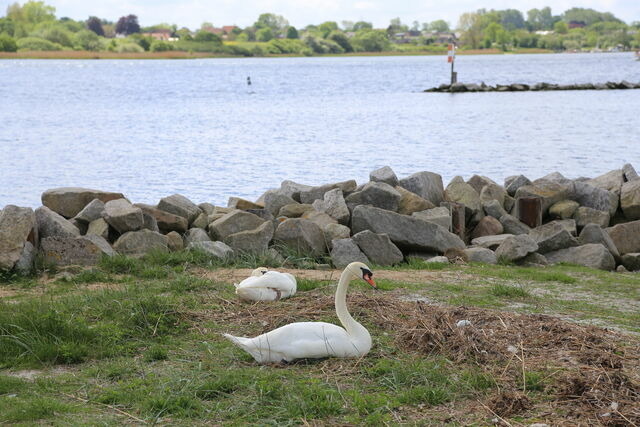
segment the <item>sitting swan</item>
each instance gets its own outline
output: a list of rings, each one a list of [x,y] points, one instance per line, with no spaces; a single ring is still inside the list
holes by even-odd
[[[259,267],[252,272],[251,276],[238,284],[233,284],[236,288],[236,293],[240,299],[250,301],[275,301],[292,296],[296,293],[297,286],[295,277],[288,273],[283,273],[275,271],[270,271],[264,267]]]
[[[346,267],[341,276],[335,295],[335,303],[336,313],[344,328],[326,322],[300,322],[289,324],[253,338],[237,337],[224,333],[225,337],[250,354],[259,363],[290,361],[302,358],[347,357],[360,357],[366,355],[373,344],[368,330],[352,318],[347,309],[346,302],[346,295],[349,282],[354,278],[361,278],[375,288],[375,283],[372,278],[373,274],[365,264],[358,262],[353,262]]]

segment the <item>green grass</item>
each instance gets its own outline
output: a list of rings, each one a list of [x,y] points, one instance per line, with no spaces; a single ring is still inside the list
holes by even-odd
[[[531,296],[527,290],[522,287],[518,286],[513,286],[501,284],[495,284],[490,289],[490,294],[498,297],[519,298],[527,298]]]

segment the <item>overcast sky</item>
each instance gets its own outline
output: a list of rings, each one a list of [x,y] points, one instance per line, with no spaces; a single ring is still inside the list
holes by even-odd
[[[402,21],[409,24],[416,20],[422,23],[440,19],[444,19],[454,26],[460,14],[480,8],[493,9],[515,8],[525,13],[530,9],[551,5],[553,14],[559,14],[572,7],[586,7],[611,12],[628,23],[640,20],[640,0],[520,0],[460,0],[453,2],[436,0],[165,0],[45,0],[46,4],[55,6],[57,17],[66,16],[81,21],[92,15],[115,21],[121,16],[133,13],[138,16],[141,25],[146,26],[163,22],[196,28],[204,21],[212,22],[215,26],[230,25],[247,26],[252,24],[260,13],[270,12],[282,15],[294,26],[299,27],[331,20],[339,23],[343,20],[357,21],[362,20],[372,22],[376,28],[387,26],[391,18],[400,17]],[[0,0],[0,13],[4,14],[8,5],[14,1]]]

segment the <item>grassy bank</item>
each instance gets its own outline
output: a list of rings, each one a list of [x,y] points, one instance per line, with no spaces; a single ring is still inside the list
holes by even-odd
[[[640,275],[602,272],[568,265],[537,269],[508,266],[466,265],[430,265],[417,260],[394,269],[373,268],[381,291],[377,293],[354,281],[349,297],[350,311],[370,330],[375,346],[362,360],[331,359],[262,367],[221,337],[222,332],[251,336],[297,320],[336,322],[332,299],[339,271],[295,269],[299,292],[293,298],[276,303],[248,304],[235,300],[232,283],[246,277],[250,268],[264,264],[278,265],[278,260],[246,258],[229,265],[213,263],[201,254],[153,254],[140,261],[121,257],[106,259],[97,268],[50,271],[33,278],[1,277],[0,296],[0,423],[107,424],[160,422],[179,425],[230,424],[356,424],[485,425],[496,419],[514,425],[545,422],[551,425],[640,422],[637,404],[640,393]],[[291,256],[288,267],[312,266],[311,260]],[[457,320],[471,320],[471,327],[455,328]]]
[[[0,59],[185,59],[234,57],[230,55],[218,53],[173,51],[159,52],[123,53],[103,51],[99,52],[91,51],[61,50],[63,51],[33,51],[11,52],[0,52]],[[319,57],[326,56],[338,57],[373,56],[423,56],[446,55],[446,50],[440,51],[427,51],[412,49],[401,49],[392,51],[380,52],[357,52],[338,54],[314,55]],[[552,53],[552,51],[543,49],[523,48],[514,51],[506,52],[496,49],[459,50],[457,55],[480,55],[513,54]],[[264,57],[301,57],[305,55],[288,54],[284,55],[265,54]],[[258,45],[262,43],[244,43],[242,47],[250,49],[252,45]]]

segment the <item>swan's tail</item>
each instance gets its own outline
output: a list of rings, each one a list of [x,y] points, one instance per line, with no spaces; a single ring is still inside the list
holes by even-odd
[[[233,284],[236,289],[238,288],[239,284],[237,283],[235,283]]]
[[[255,346],[250,345],[253,339],[250,338],[240,337],[229,335],[231,334],[224,333],[223,336],[232,342],[232,343],[248,353],[258,362],[262,362],[261,352],[255,348]]]

